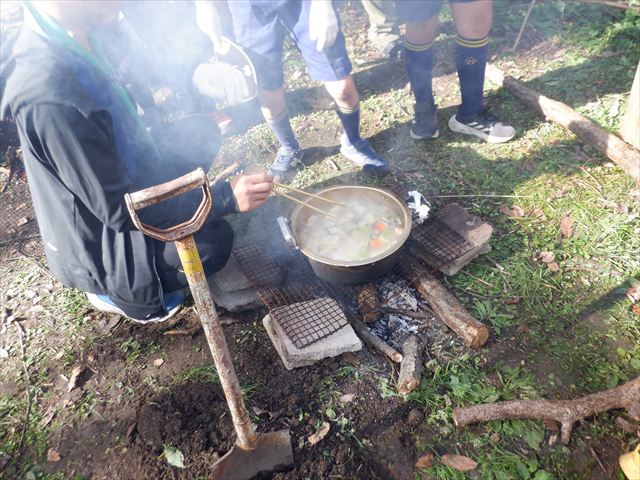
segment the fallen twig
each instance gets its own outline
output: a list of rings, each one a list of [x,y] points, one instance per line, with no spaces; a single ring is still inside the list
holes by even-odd
[[[635,419],[640,419],[640,377],[615,388],[584,396],[577,399],[552,401],[546,400],[520,400],[482,404],[464,408],[455,409],[453,413],[453,419],[456,426],[460,427],[479,422],[512,419],[532,419],[553,420],[559,422],[561,429],[561,439],[563,443],[568,444],[575,423],[588,417],[611,409],[624,408]]]
[[[636,12],[640,12],[640,6],[632,5],[626,2],[613,1],[605,0],[574,0],[581,3],[588,3],[595,4],[617,8],[635,11]]]
[[[459,195],[425,195],[429,198],[472,198],[476,197],[491,198],[532,198],[532,196],[526,195],[505,195],[483,194],[461,194]]]
[[[399,363],[402,361],[403,357],[400,353],[387,344],[375,335],[357,318],[352,315],[347,315],[348,318],[351,325],[360,338],[371,347],[381,353],[394,362]]]
[[[536,2],[536,0],[531,0],[530,4],[518,33],[515,41],[513,46],[511,50],[514,51],[516,50],[518,46],[525,28],[531,14],[533,8]]]
[[[11,462],[16,452],[18,452],[17,463],[19,463],[22,456],[22,450],[28,426],[32,402],[30,392],[30,377],[26,361],[26,356],[24,342],[25,331],[24,328],[19,321],[15,320],[12,322],[17,326],[19,337],[22,365],[23,371],[25,376],[27,407],[23,423],[19,442],[17,448],[9,459],[6,464],[7,465]]]

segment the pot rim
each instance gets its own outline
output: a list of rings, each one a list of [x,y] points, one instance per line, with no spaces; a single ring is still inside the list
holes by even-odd
[[[404,225],[404,231],[394,246],[375,256],[363,260],[341,261],[330,259],[315,253],[301,246],[297,239],[297,228],[296,219],[302,209],[306,207],[302,205],[297,205],[290,215],[290,222],[292,229],[292,233],[298,245],[299,250],[307,257],[318,262],[337,267],[354,267],[370,265],[375,263],[391,255],[401,248],[406,242],[410,234],[412,223],[411,212],[407,205],[395,194],[385,189],[373,187],[352,185],[343,185],[339,186],[328,187],[315,192],[318,196],[332,191],[349,189],[362,190],[369,190],[387,197],[397,203],[404,215],[403,221]]]

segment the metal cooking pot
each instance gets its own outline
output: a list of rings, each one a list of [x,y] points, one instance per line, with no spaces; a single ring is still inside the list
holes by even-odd
[[[406,241],[410,233],[411,227],[411,212],[404,202],[395,195],[383,189],[361,186],[337,186],[319,190],[316,194],[335,201],[340,202],[352,197],[364,198],[368,197],[391,208],[401,220],[403,227],[403,232],[395,245],[375,256],[363,260],[351,261],[338,261],[324,257],[310,250],[298,241],[300,229],[310,215],[315,214],[314,210],[299,205],[292,211],[288,223],[290,227],[290,232],[279,218],[279,223],[286,241],[299,249],[308,259],[313,270],[318,277],[330,283],[346,285],[354,285],[374,280],[387,274],[394,266],[397,261],[400,249]],[[328,203],[321,200],[310,198],[304,202],[326,210]]]

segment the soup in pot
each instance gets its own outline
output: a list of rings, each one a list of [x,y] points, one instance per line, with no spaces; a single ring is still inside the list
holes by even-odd
[[[368,196],[360,197],[341,198],[340,202],[345,206],[332,206],[324,209],[333,216],[327,216],[317,213],[310,214],[298,229],[298,241],[304,248],[328,259],[339,261],[356,261],[365,260],[383,253],[398,243],[404,231],[402,220],[394,210],[379,199]]]

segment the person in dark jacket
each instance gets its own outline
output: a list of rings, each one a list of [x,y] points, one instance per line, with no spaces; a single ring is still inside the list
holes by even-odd
[[[4,81],[0,109],[3,118],[13,117],[18,128],[33,202],[50,269],[62,283],[88,293],[89,299],[98,308],[123,314],[135,320],[154,321],[164,319],[181,304],[186,281],[174,246],[146,237],[133,226],[124,201],[124,195],[173,179],[198,167],[208,170],[220,144],[220,135],[215,123],[201,116],[185,120],[190,142],[157,142],[147,127],[135,101],[120,83],[92,33],[99,25],[117,19],[120,2],[104,1],[65,2],[51,1],[26,6],[25,23],[16,37],[5,47],[10,53],[2,66]],[[272,179],[268,174],[239,175],[229,182],[218,182],[212,191],[213,205],[212,214],[196,239],[208,276],[223,267],[230,253],[233,235],[230,225],[221,218],[226,214],[249,211],[265,203],[272,189]],[[177,224],[191,217],[199,202],[198,192],[192,192],[140,211],[142,222],[162,228]],[[186,152],[169,146],[173,144],[192,146]]]

